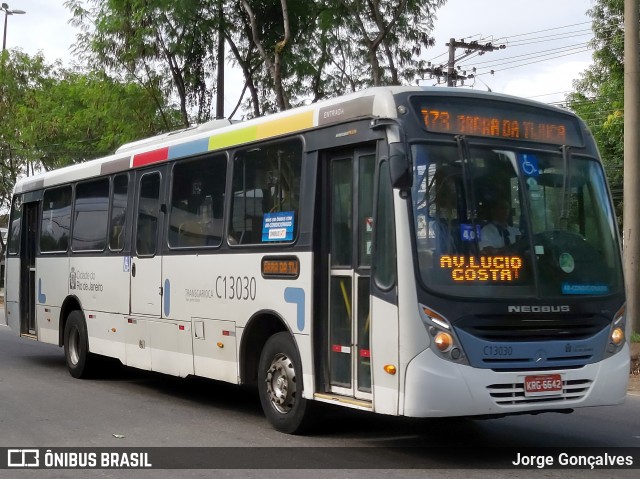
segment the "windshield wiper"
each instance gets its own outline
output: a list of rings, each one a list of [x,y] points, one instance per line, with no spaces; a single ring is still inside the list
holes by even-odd
[[[470,177],[469,166],[470,153],[468,141],[464,135],[457,135],[455,138],[457,143],[458,151],[458,155],[462,166],[464,190],[464,196],[466,204],[466,220],[471,222],[474,233],[477,233],[476,229],[477,213],[477,205],[475,195],[475,189]]]
[[[567,145],[562,145],[560,149],[562,153],[563,161],[563,185],[561,201],[560,224],[561,229],[567,229],[568,221],[568,216],[567,197],[570,193],[571,185],[571,171],[570,166],[571,156],[570,147]]]

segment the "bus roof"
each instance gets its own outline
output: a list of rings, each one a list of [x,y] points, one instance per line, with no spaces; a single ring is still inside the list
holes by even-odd
[[[196,126],[128,143],[119,147],[113,155],[80,163],[19,180],[15,185],[14,193],[21,193],[56,185],[123,171],[148,165],[251,143],[262,140],[361,118],[397,118],[395,95],[401,93],[435,91],[461,97],[485,95],[496,99],[523,100],[499,94],[446,88],[424,87],[396,87],[371,88],[278,113],[241,122],[232,122],[228,120],[215,120]]]
[[[73,165],[20,180],[16,184],[14,192],[20,193],[54,185],[126,170],[160,162],[217,150],[302,131],[317,127],[359,118],[374,117],[396,117],[394,94],[402,91],[421,90],[417,87],[380,87],[373,88],[247,121],[234,123],[224,120],[216,120],[194,127],[164,134],[126,144],[120,147],[113,155]]]

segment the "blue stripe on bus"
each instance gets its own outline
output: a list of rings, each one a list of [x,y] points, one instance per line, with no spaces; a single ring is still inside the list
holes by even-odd
[[[287,287],[284,291],[284,298],[287,303],[292,303],[297,305],[297,327],[299,331],[303,331],[305,326],[305,293],[303,289],[299,288]]]
[[[168,153],[168,159],[170,160],[193,155],[200,153],[208,152],[209,140],[210,139],[206,138],[178,145],[170,146]]]
[[[45,304],[46,302],[46,296],[42,291],[42,280],[40,277],[38,280],[38,302],[42,304]]]
[[[164,316],[169,318],[170,312],[170,280],[167,278],[164,283],[163,298],[164,312]]]
[[[563,339],[543,341],[489,341],[474,336],[461,329],[456,329],[461,344],[472,367],[491,369],[529,369],[575,367],[596,363],[603,359],[609,336],[609,327],[605,327],[599,332],[588,338],[582,339]]]

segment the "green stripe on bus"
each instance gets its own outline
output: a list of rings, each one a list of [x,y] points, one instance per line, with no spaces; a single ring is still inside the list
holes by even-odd
[[[215,150],[241,144],[247,142],[253,141],[257,139],[257,126],[252,126],[233,131],[216,135],[210,137],[208,146],[209,150]]]

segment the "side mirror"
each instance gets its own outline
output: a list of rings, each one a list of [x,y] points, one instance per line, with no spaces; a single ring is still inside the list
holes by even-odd
[[[409,190],[412,186],[413,181],[411,167],[411,163],[401,143],[393,143],[389,145],[390,150],[389,161],[391,181],[393,188],[403,190]]]

